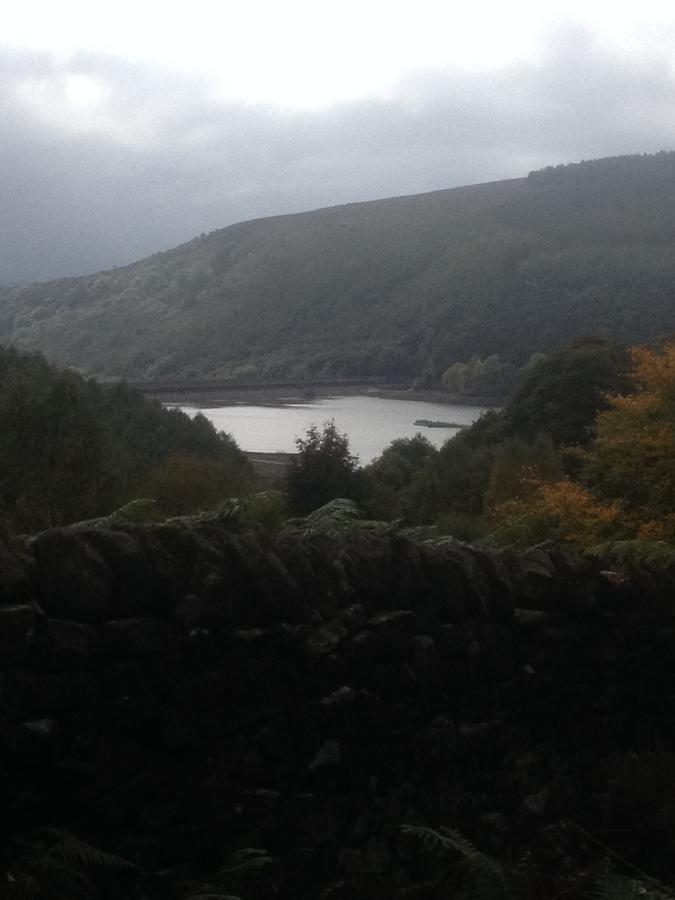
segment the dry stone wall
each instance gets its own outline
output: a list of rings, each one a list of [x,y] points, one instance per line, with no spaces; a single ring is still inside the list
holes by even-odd
[[[154,872],[144,896],[178,897],[180,879],[213,870],[232,847],[265,847],[275,859],[276,897],[433,897],[420,861],[399,834],[402,822],[453,825],[494,854],[529,854],[543,866],[564,869],[572,856],[592,851],[571,821],[596,835],[621,831],[635,857],[647,852],[635,835],[652,834],[669,822],[662,784],[675,782],[675,664],[672,583],[645,573],[610,578],[578,558],[540,549],[521,554],[488,554],[453,541],[423,542],[362,529],[346,535],[284,533],[274,539],[233,533],[215,521],[176,521],[162,525],[55,529],[2,551],[0,586],[0,710],[2,831],[0,841],[6,860],[16,836],[57,824]],[[661,840],[658,859],[636,859],[669,874],[673,838]]]

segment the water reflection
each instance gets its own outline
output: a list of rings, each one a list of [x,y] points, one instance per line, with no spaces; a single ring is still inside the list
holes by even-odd
[[[381,453],[394,439],[421,433],[438,448],[450,437],[457,433],[457,428],[437,428],[414,425],[416,420],[452,422],[461,425],[469,425],[485,411],[483,407],[459,406],[418,401],[384,399],[367,396],[339,396],[280,406],[234,405],[200,410],[220,430],[229,432],[243,450],[257,452],[295,452],[295,438],[305,436],[307,429],[313,425],[322,428],[325,423],[333,419],[338,430],[348,435],[351,454],[359,457],[360,464],[366,464]],[[181,406],[187,413],[194,414],[199,410],[195,407]]]

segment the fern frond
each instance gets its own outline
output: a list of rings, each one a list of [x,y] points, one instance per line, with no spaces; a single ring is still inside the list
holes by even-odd
[[[243,900],[239,896],[217,892],[211,892],[205,893],[203,892],[184,894],[184,900]]]
[[[45,829],[46,833],[53,835],[57,840],[46,854],[51,859],[60,859],[68,863],[111,868],[121,870],[131,870],[140,871],[138,866],[118,855],[108,851],[102,850],[83,841],[67,831],[56,829]]]
[[[215,881],[199,881],[186,883],[183,887],[182,900],[242,900],[241,896],[230,893],[231,885],[229,886],[220,884]]]
[[[46,884],[51,889],[59,888],[68,894],[72,900],[96,900],[98,893],[93,883],[87,878],[85,874],[73,865],[67,862],[46,856],[32,870],[39,872],[40,889],[38,896],[42,893],[42,889]]]
[[[231,894],[230,891],[238,889],[248,883],[264,876],[265,870],[272,866],[274,861],[265,850],[256,848],[242,848],[228,855],[216,875],[206,881],[190,882],[185,886],[183,900],[242,900],[239,896]]]
[[[254,860],[264,859],[268,861],[270,860],[266,850],[257,848],[242,848],[228,855],[226,861],[233,864],[237,864],[249,860]]]
[[[462,896],[467,900],[504,900],[512,896],[512,890],[522,878],[519,872],[509,872],[497,861],[477,849],[474,844],[458,832],[449,828],[433,829],[425,826],[403,825],[401,831],[420,841],[427,850],[442,858],[449,855],[454,855],[462,861],[466,871],[466,882]]]
[[[266,878],[266,873],[273,864],[273,860],[267,855],[266,851],[253,848],[245,848],[234,852],[228,856],[217,873],[213,882],[218,889],[222,891],[237,889],[250,882]]]
[[[597,870],[587,894],[588,900],[673,900],[675,894],[655,881],[629,877],[620,875],[613,869],[608,860]]]
[[[675,569],[675,547],[671,544],[664,541],[637,538],[620,541],[609,542],[592,547],[586,551],[586,555],[601,562],[610,562],[616,565],[625,565],[629,567],[645,567],[650,570],[667,574],[672,574]]]

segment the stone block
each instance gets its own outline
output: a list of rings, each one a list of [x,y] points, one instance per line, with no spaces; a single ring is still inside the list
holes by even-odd
[[[198,626],[203,624],[207,617],[209,612],[210,606],[206,599],[195,594],[187,594],[177,604],[172,613],[172,618],[180,624],[185,630],[189,631]]]
[[[437,629],[434,635],[436,647],[440,657],[448,662],[462,664],[469,658],[471,640],[471,633],[469,629],[458,625],[446,624]]]
[[[502,681],[508,679],[513,673],[515,667],[513,642],[511,629],[501,625],[483,625],[480,630],[480,645],[483,671],[486,677],[491,680]]]
[[[378,665],[372,668],[364,678],[364,682],[379,696],[388,697],[405,695],[415,691],[417,686],[416,678],[410,666],[403,662],[394,662],[386,665]]]
[[[434,683],[438,681],[441,675],[441,664],[439,655],[435,645],[434,639],[428,635],[418,635],[413,640],[413,664],[415,673],[417,678],[420,683],[427,684]]]
[[[413,638],[416,627],[416,620],[413,612],[409,610],[396,610],[398,611],[376,613],[368,622],[367,627],[376,637],[378,641],[378,655],[384,659],[410,659],[413,649]]]
[[[82,534],[88,543],[105,563],[111,572],[112,580],[111,606],[115,617],[124,617],[146,613],[157,607],[156,586],[151,565],[141,544],[134,534],[119,529],[92,528]]]
[[[342,761],[342,749],[340,743],[330,738],[323,744],[309,764],[308,768],[311,773],[327,768],[333,768],[339,765]]]
[[[367,616],[365,608],[362,604],[353,604],[341,610],[339,617],[347,628],[350,634],[358,633],[365,625],[367,620]]]
[[[323,655],[334,652],[341,642],[348,637],[348,628],[340,621],[335,619],[325,623],[316,629],[309,635],[305,641],[305,647],[306,651],[309,656],[316,656]]]
[[[0,680],[0,708],[10,716],[19,718],[49,716],[59,712],[82,707],[96,700],[98,696],[98,679],[91,673],[78,672],[58,673],[38,673],[23,669],[17,669],[3,676]]]
[[[352,675],[357,674],[373,666],[378,661],[380,640],[372,631],[363,631],[341,644],[340,653],[344,662],[346,672]]]
[[[111,570],[95,549],[89,544],[84,535],[67,528],[54,528],[40,534],[32,539],[31,545],[37,561],[38,573],[37,580],[38,602],[48,616],[72,621],[99,622],[110,617],[112,608],[113,580]]]
[[[64,669],[90,666],[97,661],[100,644],[97,632],[91,626],[81,623],[53,619],[48,621],[45,627],[39,631],[33,643],[30,658],[36,667],[46,669]]]
[[[149,657],[170,653],[178,647],[180,639],[178,626],[173,622],[145,617],[143,618],[119,619],[107,623],[100,631],[104,650],[108,655],[116,658]]]
[[[35,612],[32,606],[27,604],[15,604],[6,606],[0,606],[0,661],[9,661],[20,659],[29,647],[35,632]]]

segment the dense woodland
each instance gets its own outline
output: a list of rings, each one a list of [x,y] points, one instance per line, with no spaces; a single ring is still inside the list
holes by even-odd
[[[46,353],[53,360],[96,375],[120,375],[135,379],[236,378],[246,380],[288,378],[299,380],[368,375],[427,384],[445,383],[448,390],[470,394],[512,381],[513,370],[525,366],[533,353],[548,352],[589,333],[631,344],[665,338],[673,329],[672,299],[675,282],[675,153],[620,157],[543,170],[520,179],[247,222],[199,237],[187,244],[126,267],[79,278],[0,290],[0,342]]]
[[[675,536],[675,343],[627,349],[605,339],[587,338],[576,342],[538,361],[511,402],[502,411],[491,411],[437,450],[422,436],[394,441],[376,461],[356,472],[346,450],[337,447],[329,425],[323,448],[304,445],[301,451],[333,455],[352,475],[348,490],[371,518],[395,521],[411,526],[432,526],[434,531],[495,546],[531,546],[545,541],[573,545],[583,551],[625,554],[655,553],[668,561]],[[299,509],[310,490],[306,484],[301,488]],[[346,485],[335,477],[334,495]]]
[[[181,514],[209,505],[242,489],[251,474],[246,458],[227,435],[217,432],[203,415],[192,419],[178,409],[167,409],[124,385],[102,386],[73,372],[56,368],[37,355],[22,355],[13,350],[0,350],[0,523],[14,531],[32,532],[51,526],[109,514],[139,497],[154,500],[159,514]]]
[[[310,442],[300,442],[301,457],[323,457],[323,466],[303,464],[304,478],[297,485],[291,483],[291,506],[302,512],[312,497],[316,480],[323,486],[322,502],[346,493],[362,506],[370,518],[401,522],[411,526],[427,526],[462,539],[480,539],[495,543],[536,543],[549,537],[568,539],[545,515],[533,516],[530,530],[512,521],[517,509],[527,519],[530,502],[540,495],[539,486],[556,484],[559,490],[568,490],[587,479],[587,461],[596,445],[596,429],[618,402],[630,403],[634,393],[644,390],[635,361],[641,355],[656,360],[672,352],[670,344],[662,350],[635,350],[632,354],[614,342],[597,338],[584,338],[535,362],[517,393],[502,411],[490,411],[436,450],[423,436],[394,441],[384,453],[367,467],[357,470],[345,444],[339,444],[331,423],[326,426],[323,442],[315,433]],[[634,494],[625,471],[626,484],[615,483],[616,498]],[[332,458],[335,467],[329,476],[324,458]],[[638,468],[652,461],[638,456]],[[345,481],[343,470],[351,470],[351,480]]]
[[[349,436],[340,434],[331,421],[298,441],[298,455],[287,476],[272,492],[255,479],[246,458],[229,435],[218,433],[201,414],[192,419],[177,409],[166,409],[123,384],[105,386],[49,364],[41,357],[6,349],[0,356],[0,513],[4,526],[14,532],[35,532],[47,527],[102,516],[154,519],[215,509],[236,498],[249,526],[267,530],[282,527],[289,516],[305,515],[337,497],[353,499],[365,517],[493,545],[531,546],[544,540],[573,544],[585,551],[610,542],[673,541],[675,533],[675,343],[628,349],[603,338],[584,338],[533,362],[524,381],[504,410],[488,412],[437,450],[422,436],[394,441],[378,459],[362,469],[349,452]]]

